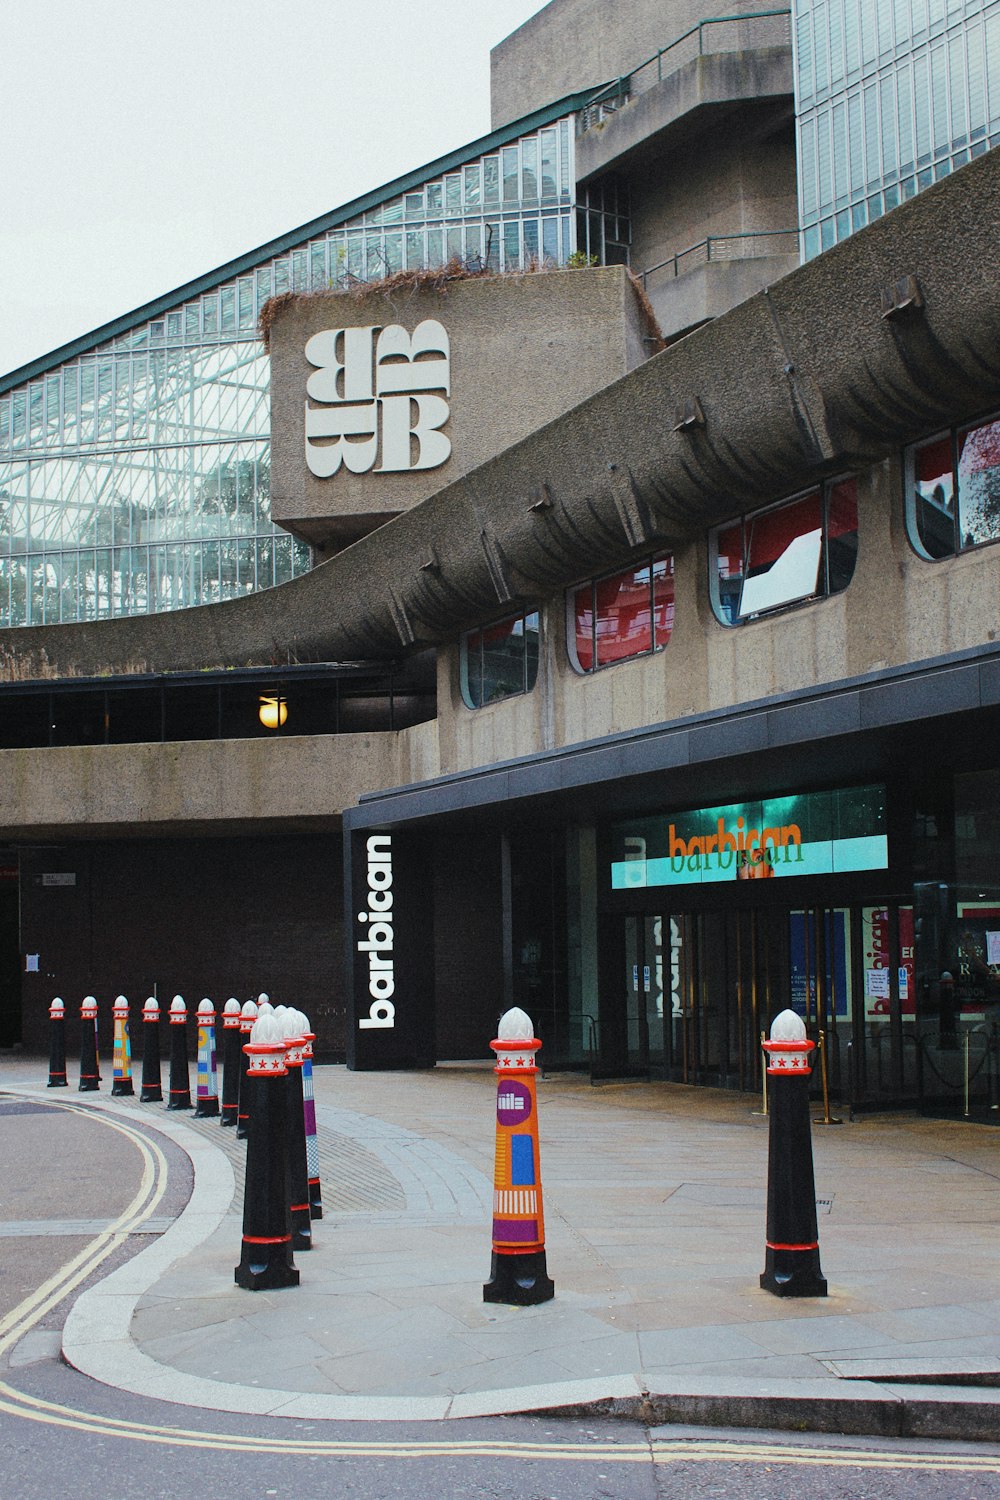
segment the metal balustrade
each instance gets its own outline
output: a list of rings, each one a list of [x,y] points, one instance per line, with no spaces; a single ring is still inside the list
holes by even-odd
[[[695,58],[706,55],[791,45],[791,10],[787,7],[751,12],[741,15],[704,18],[631,71],[615,80],[593,97],[577,115],[577,133],[581,134],[602,123],[631,99],[646,92]]]

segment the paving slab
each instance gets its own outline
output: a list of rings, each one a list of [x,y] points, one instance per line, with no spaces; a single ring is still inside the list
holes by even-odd
[[[822,1261],[831,1288],[828,1299],[778,1299],[761,1290],[768,1136],[756,1097],[667,1085],[592,1086],[577,1075],[539,1078],[543,1193],[554,1300],[532,1309],[483,1304],[482,1284],[489,1272],[495,1082],[486,1064],[389,1075],[315,1069],[325,1217],[313,1223],[314,1248],[297,1256],[301,1287],[257,1295],[235,1288],[232,1274],[240,1253],[244,1144],[217,1124],[102,1094],[80,1101],[95,1114],[139,1121],[183,1147],[195,1170],[188,1206],[128,1262],[78,1298],[63,1329],[63,1352],[70,1364],[113,1386],[199,1407],[315,1418],[425,1420],[527,1410],[616,1411],[645,1417],[834,1429],[1000,1437],[1000,1390],[955,1382],[995,1379],[1000,1312],[1000,1179],[995,1172],[996,1134],[986,1127],[901,1116],[864,1119],[813,1135]],[[44,1072],[37,1059],[0,1060],[0,1097],[43,1098]]]

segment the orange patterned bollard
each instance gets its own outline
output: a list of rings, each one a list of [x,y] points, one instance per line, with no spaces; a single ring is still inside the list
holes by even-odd
[[[129,1003],[125,996],[119,995],[113,1003],[113,1073],[112,1096],[134,1096],[134,1088],[131,1069],[131,1051],[129,1025]]]
[[[498,1076],[491,1277],[483,1288],[483,1301],[519,1305],[537,1304],[554,1297],[554,1285],[547,1273],[540,1168],[534,1057],[542,1042],[533,1036],[533,1024],[524,1011],[514,1007],[501,1018],[497,1039],[489,1044],[498,1056],[495,1071]]]

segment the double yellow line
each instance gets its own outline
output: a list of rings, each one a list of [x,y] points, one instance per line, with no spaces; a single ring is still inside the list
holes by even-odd
[[[167,1179],[166,1160],[160,1148],[130,1126],[96,1111],[52,1100],[50,1106],[98,1120],[131,1141],[139,1150],[142,1160],[142,1174],[139,1188],[122,1214],[52,1275],[45,1282],[0,1320],[0,1358],[57,1305],[80,1286],[155,1211],[166,1191]],[[38,1230],[44,1234],[44,1222]]]
[[[1000,1457],[990,1454],[832,1445],[820,1447],[801,1443],[764,1443],[718,1439],[671,1439],[653,1435],[643,1442],[548,1443],[462,1439],[437,1441],[283,1438],[200,1431],[102,1416],[24,1394],[0,1380],[0,1412],[39,1423],[102,1436],[177,1447],[314,1458],[399,1460],[502,1459],[513,1461],[616,1464],[631,1463],[813,1466],[942,1473],[1000,1474]],[[0,1355],[7,1351],[60,1302],[81,1285],[155,1210],[166,1192],[167,1164],[160,1148],[134,1128],[95,1109],[52,1101],[52,1105],[99,1121],[134,1143],[142,1158],[142,1177],[135,1196],[119,1217],[0,1321]]]
[[[954,1474],[1000,1475],[1000,1457],[988,1454],[835,1446],[821,1447],[798,1443],[762,1443],[706,1439],[657,1439],[639,1442],[539,1443],[477,1439],[436,1441],[291,1438],[287,1439],[189,1430],[94,1415],[23,1395],[0,1381],[0,1412],[68,1429],[141,1442],[214,1451],[243,1452],[289,1457],[392,1460],[495,1459],[541,1463],[630,1464],[651,1462],[663,1466],[685,1464],[830,1467]]]

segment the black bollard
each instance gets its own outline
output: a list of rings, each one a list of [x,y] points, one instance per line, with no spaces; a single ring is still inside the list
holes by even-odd
[[[810,1056],[816,1045],[807,1039],[803,1020],[789,1009],[774,1019],[770,1040],[762,1044],[768,1056],[770,1126],[765,1268],[760,1277],[760,1287],[780,1297],[826,1297],[828,1288],[820,1266],[809,1101]]]
[[[181,996],[175,996],[171,1003],[169,1018],[171,1045],[168,1110],[183,1110],[192,1108],[187,1050],[187,1013],[185,1003]]]
[[[113,1006],[114,1035],[113,1040],[113,1072],[112,1095],[116,1097],[133,1096],[134,1088],[131,1073],[131,1053],[129,1029],[129,1005],[126,997],[120,994],[116,999]]]
[[[302,1078],[303,1050],[309,1025],[304,1015],[295,1009],[278,1007],[275,1014],[281,1018],[287,1049],[286,1057],[288,1105],[287,1134],[290,1169],[290,1209],[293,1251],[304,1251],[312,1248],[311,1220]]]
[[[87,996],[81,1006],[81,1047],[79,1091],[97,1091],[100,1087],[100,1077],[97,1044],[97,1002],[93,996]]]
[[[238,999],[230,998],[225,1005],[223,1013],[223,1079],[220,1124],[224,1126],[236,1126],[238,1118],[239,1094],[241,1064],[244,1060],[241,1050],[241,1008]]]
[[[237,1138],[246,1139],[248,1135],[249,1117],[249,1092],[247,1087],[248,1067],[248,1055],[245,1050],[257,1017],[257,1003],[249,999],[242,1007],[240,1026],[242,1064],[240,1072],[237,1125]]]
[[[145,1002],[143,1010],[143,1054],[140,1102],[162,1102],[163,1097],[161,1080],[159,1023],[160,1019],[160,1011],[156,997],[150,997]]]
[[[250,1290],[266,1290],[298,1285],[300,1276],[293,1259],[291,1230],[288,1156],[285,1144],[287,1135],[285,1046],[280,1022],[272,1016],[257,1020],[245,1049],[249,1062],[245,1085],[248,1098],[248,1129],[241,1261],[233,1273],[236,1284]]]
[[[55,997],[50,1006],[50,1062],[48,1084],[48,1088],[68,1086],[66,1067],[65,1016],[64,1004],[61,998]]]

